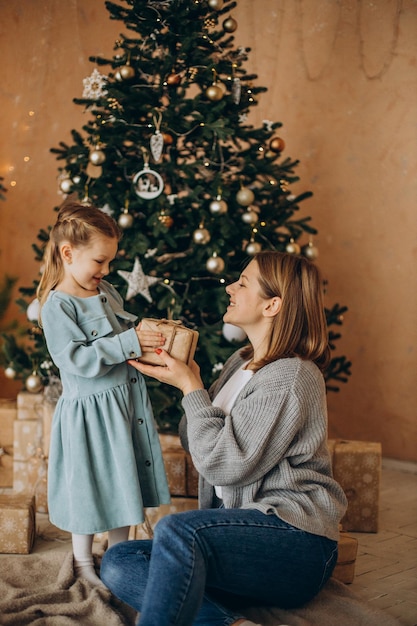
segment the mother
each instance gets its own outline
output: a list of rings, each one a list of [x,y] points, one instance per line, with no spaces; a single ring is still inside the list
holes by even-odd
[[[103,558],[101,576],[106,585],[120,598],[140,612],[140,626],[209,626],[250,625],[241,609],[244,604],[272,605],[287,608],[300,606],[314,597],[329,578],[337,561],[338,524],[346,509],[346,497],[333,478],[327,444],[327,416],[325,387],[322,371],[330,358],[320,276],[316,267],[305,258],[274,251],[265,251],[254,256],[236,282],[225,288],[231,300],[223,319],[246,332],[250,345],[232,354],[215,384],[206,392],[195,363],[190,367],[157,349],[165,366],[153,366],[130,362],[142,373],[179,388],[184,395],[182,402],[185,414],[180,425],[181,439],[200,475],[199,496],[200,509],[166,516],[157,523],[153,540],[125,542],[110,548]]]

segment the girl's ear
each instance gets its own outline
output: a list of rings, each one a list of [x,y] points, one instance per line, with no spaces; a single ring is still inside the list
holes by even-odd
[[[267,317],[273,317],[279,313],[281,309],[282,305],[282,300],[280,297],[276,296],[270,299],[269,298],[268,304],[265,306],[264,311],[264,316]]]
[[[65,242],[61,245],[60,250],[61,256],[63,261],[69,264],[73,263],[72,262],[72,248],[70,244]]]

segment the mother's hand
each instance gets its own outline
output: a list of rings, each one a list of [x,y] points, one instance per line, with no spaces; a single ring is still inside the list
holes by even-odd
[[[203,389],[204,387],[200,377],[198,365],[194,362],[189,366],[181,361],[170,356],[165,350],[157,349],[156,352],[164,364],[160,366],[147,364],[134,360],[128,360],[128,363],[143,374],[159,380],[161,382],[169,384],[181,390],[184,395],[198,389]]]

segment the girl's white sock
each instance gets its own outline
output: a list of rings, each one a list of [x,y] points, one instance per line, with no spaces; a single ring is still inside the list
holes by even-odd
[[[105,587],[105,585],[97,575],[94,568],[94,564],[92,552],[93,535],[84,535],[72,534],[73,555],[74,561],[74,569],[76,577],[85,579],[95,586],[101,586]]]
[[[123,527],[112,529],[108,531],[108,546],[109,548],[114,545],[121,542],[128,540],[129,530],[130,530],[130,526]]]

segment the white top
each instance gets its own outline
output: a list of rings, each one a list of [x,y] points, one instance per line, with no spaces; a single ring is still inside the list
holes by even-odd
[[[248,363],[249,362],[245,362],[240,369],[236,371],[220,390],[218,394],[214,397],[212,402],[213,406],[219,407],[224,411],[226,415],[230,415],[234,403],[241,390],[251,378],[253,374],[253,370],[245,369]],[[221,486],[215,486],[215,490],[216,496],[220,499],[222,499],[222,493]]]

